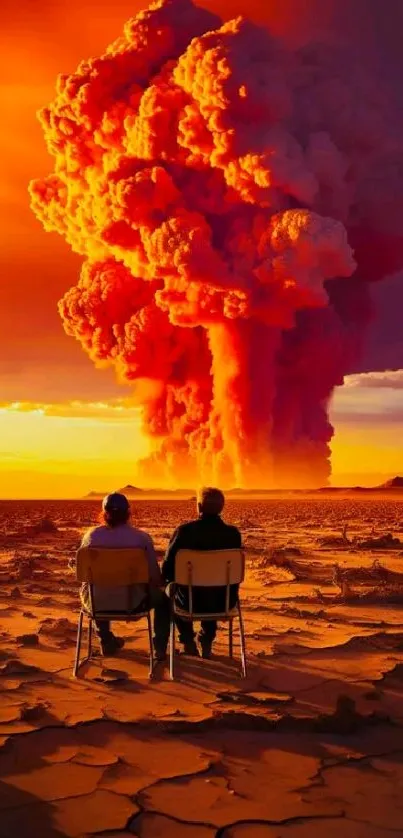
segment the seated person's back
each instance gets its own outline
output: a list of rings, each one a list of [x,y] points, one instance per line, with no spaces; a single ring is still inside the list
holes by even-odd
[[[241,547],[241,536],[239,530],[234,526],[225,523],[219,515],[203,515],[195,520],[184,524],[178,528],[177,532],[180,538],[186,545],[186,549],[205,551],[218,550],[235,549]]]
[[[199,518],[180,526],[172,536],[162,568],[162,574],[167,583],[175,580],[175,561],[177,553],[183,549],[202,551],[212,551],[242,548],[241,534],[236,527],[226,524],[221,517],[225,501],[223,493],[217,489],[210,488],[202,490],[198,503]],[[193,587],[193,613],[213,614],[226,611],[226,587]],[[200,639],[207,655],[215,635],[215,623],[205,624],[202,628]],[[181,640],[187,648],[192,648],[194,634],[192,627],[180,620],[177,620]],[[177,586],[175,600],[179,608],[189,612],[188,586]],[[230,609],[236,605],[238,597],[238,584],[230,585]]]
[[[241,548],[242,540],[239,530],[234,526],[226,524],[221,517],[225,501],[223,494],[218,490],[209,488],[202,490],[198,504],[199,517],[178,527],[171,539],[162,568],[162,575],[167,582],[173,581],[175,577],[175,559],[178,552],[183,549],[202,551],[210,551]],[[222,611],[225,607],[225,588],[212,588],[207,589],[201,588],[194,588],[194,612],[201,611],[202,607],[198,607],[199,602],[206,612]],[[188,589],[179,587],[177,597],[181,607],[188,608]],[[231,588],[230,604],[232,608],[236,604],[238,592],[238,586],[234,584]]]
[[[124,640],[115,636],[112,631],[109,619],[102,618],[101,612],[125,612],[129,610],[138,614],[145,610],[154,609],[154,649],[159,660],[165,660],[169,631],[170,608],[168,599],[160,588],[162,580],[152,539],[149,535],[130,524],[131,511],[129,502],[125,496],[119,493],[112,493],[104,498],[102,509],[104,524],[90,529],[83,537],[81,547],[114,549],[127,548],[142,548],[145,552],[148,564],[148,579],[149,583],[108,587],[93,585],[93,602],[95,609],[99,614],[95,621],[97,632],[101,642],[101,648],[104,655],[115,654],[124,644]],[[82,603],[87,609],[90,604],[89,586],[86,582],[82,587],[81,594]]]
[[[81,547],[107,548],[140,548],[144,549],[147,556],[150,582],[160,585],[161,577],[151,536],[130,524],[128,514],[125,521],[125,498],[116,502],[116,494],[114,503],[120,503],[122,507],[121,521],[115,511],[113,519],[109,512],[109,523],[92,528],[85,533],[81,543]],[[93,585],[94,606],[98,610],[125,611],[128,606],[128,586],[115,586],[108,588]],[[147,591],[147,585],[131,585],[130,590],[130,609],[136,609],[145,598]],[[84,602],[88,602],[88,586],[84,585],[82,593]],[[112,503],[109,495],[105,500],[104,505]],[[130,508],[127,503],[127,513]]]

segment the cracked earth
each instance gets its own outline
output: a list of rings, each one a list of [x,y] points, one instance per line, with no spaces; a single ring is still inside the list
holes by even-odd
[[[247,549],[248,574],[243,590],[249,670],[247,681],[240,680],[238,658],[231,664],[226,657],[228,634],[222,626],[212,661],[178,658],[178,681],[169,682],[167,667],[160,665],[151,683],[148,679],[146,623],[116,624],[116,632],[127,639],[120,656],[104,660],[96,653],[75,681],[71,676],[77,616],[77,588],[66,567],[83,531],[98,514],[97,504],[0,504],[0,838],[61,838],[65,836],[137,836],[141,838],[389,838],[403,835],[403,622],[396,584],[388,600],[385,587],[358,589],[362,595],[342,601],[332,580],[335,561],[345,569],[369,571],[376,557],[396,580],[402,571],[402,554],[356,552],[350,546],[323,550],[318,541],[341,530],[347,514],[352,528],[360,537],[376,526],[403,538],[403,502],[348,502],[316,500],[229,504],[227,518],[241,526]],[[152,503],[136,508],[138,525],[150,530],[161,553],[177,521],[191,517],[193,509],[182,502]],[[272,545],[297,551],[286,566],[273,565],[268,558]],[[55,533],[41,533],[35,523],[46,515],[58,524]]]

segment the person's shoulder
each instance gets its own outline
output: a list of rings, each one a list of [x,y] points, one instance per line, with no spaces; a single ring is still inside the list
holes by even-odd
[[[241,534],[239,529],[234,525],[229,524],[225,524],[228,534],[232,536],[237,541],[241,542]]]
[[[105,532],[108,528],[104,525],[98,525],[96,526],[91,527],[85,532],[84,536],[89,538],[91,537],[95,537],[100,534]]]
[[[134,541],[136,541],[139,543],[149,544],[152,543],[152,536],[147,532],[132,525],[127,525],[130,535],[132,535]]]
[[[104,533],[107,527],[103,525],[95,526],[90,528],[84,533],[82,541],[85,546],[90,546],[93,542],[97,541],[100,536]]]
[[[199,519],[194,519],[185,522],[179,525],[176,531],[179,534],[185,534],[190,531],[198,527],[199,523]]]
[[[228,528],[227,529],[235,533],[240,533],[240,531],[238,527],[232,524],[225,523],[227,524],[224,525]]]

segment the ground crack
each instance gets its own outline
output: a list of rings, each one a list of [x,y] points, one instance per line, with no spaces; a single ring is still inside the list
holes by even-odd
[[[243,819],[227,824],[216,831],[215,838],[227,838],[227,831],[243,825],[248,826],[260,825],[275,826],[284,826],[327,820],[342,820],[346,818],[345,812],[338,815],[331,815],[327,814],[304,816],[297,816],[280,820],[252,819]]]
[[[148,816],[157,816],[171,821],[179,825],[194,827],[204,827],[212,830],[216,830],[216,826],[210,822],[189,820],[183,820],[171,814],[169,815],[154,809],[147,809],[141,808],[140,812],[130,818],[126,826],[126,830],[131,830],[142,823],[143,820]]]
[[[257,715],[242,711],[216,712],[209,718],[195,721],[183,719],[167,720],[145,718],[130,722],[108,717],[80,721],[73,725],[61,723],[39,726],[32,731],[14,732],[10,728],[3,734],[9,738],[5,746],[15,737],[35,737],[44,731],[55,730],[78,730],[84,727],[109,724],[123,727],[169,735],[175,733],[181,735],[200,733],[214,733],[218,731],[239,731],[311,733],[316,734],[354,734],[362,730],[376,726],[392,726],[398,728],[402,726],[387,715],[375,711],[368,715],[362,715],[356,711],[354,702],[346,696],[340,696],[334,714],[320,714],[315,717],[300,717],[285,713],[281,716]]]

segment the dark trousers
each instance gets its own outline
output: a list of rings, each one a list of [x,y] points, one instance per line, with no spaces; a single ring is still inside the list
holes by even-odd
[[[221,587],[203,588],[193,587],[193,612],[203,614],[225,612],[226,606],[226,589]],[[175,617],[175,620],[179,635],[180,643],[185,644],[194,640],[195,634],[192,621],[184,619],[180,617]],[[201,629],[199,635],[200,640],[210,644],[214,641],[217,629],[217,622],[214,620],[205,620],[201,622]],[[189,595],[188,588],[184,586],[178,585],[175,592],[175,600],[178,607],[185,611],[189,611]],[[238,599],[238,585],[232,585],[230,588],[230,599],[229,604],[230,608],[235,607]]]
[[[167,647],[169,637],[170,621],[170,602],[165,592],[157,588],[151,588],[149,593],[148,606],[154,610],[154,645],[157,650],[165,651]],[[107,642],[112,636],[110,621],[102,620],[98,620],[96,623],[97,632],[101,642]],[[141,603],[136,610],[140,613],[147,607],[147,604]]]
[[[186,644],[194,640],[195,634],[192,621],[183,619],[179,617],[175,617],[175,621],[179,634],[179,639],[182,644]],[[199,638],[202,642],[204,640],[211,644],[215,639],[217,628],[217,622],[212,620],[210,621],[201,621],[201,629],[199,634]]]

